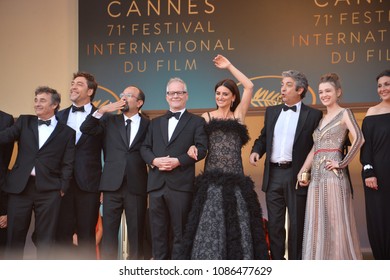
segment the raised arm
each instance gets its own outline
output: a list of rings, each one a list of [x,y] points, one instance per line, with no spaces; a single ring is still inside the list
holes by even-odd
[[[100,114],[102,115],[106,113],[111,113],[122,109],[126,104],[126,102],[120,99],[121,100],[119,100],[115,102],[106,104],[107,105],[102,106],[97,110],[98,114]]]
[[[217,55],[213,60],[216,67],[221,69],[225,69],[229,70],[234,77],[243,85],[244,89],[243,93],[241,97],[241,101],[233,114],[243,123],[247,112],[249,108],[251,101],[253,93],[253,89],[254,85],[253,84],[246,75],[245,75],[232,64],[228,59],[221,55]]]
[[[82,124],[80,127],[80,131],[83,133],[90,135],[99,135],[103,133],[105,128],[104,127],[104,117],[102,120],[102,118],[106,113],[110,113],[115,112],[122,109],[126,103],[122,100],[118,100],[118,101],[113,103],[109,103],[103,106],[102,106],[91,115],[88,115],[86,119]]]

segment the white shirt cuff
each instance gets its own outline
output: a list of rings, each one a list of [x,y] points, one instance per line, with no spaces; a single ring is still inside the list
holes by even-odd
[[[366,164],[365,166],[364,164],[363,170],[373,169],[373,166],[369,165],[371,164]]]
[[[97,109],[92,115],[94,118],[99,119],[104,115],[100,113],[99,113]]]

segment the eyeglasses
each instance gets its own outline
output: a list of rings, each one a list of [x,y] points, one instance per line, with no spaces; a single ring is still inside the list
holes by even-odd
[[[138,100],[138,97],[133,96],[133,94],[129,93],[122,93],[118,96],[121,98],[126,97],[127,98],[131,98],[132,97]]]
[[[169,97],[172,97],[176,95],[180,97],[181,96],[182,96],[188,92],[186,91],[168,91],[167,94]]]

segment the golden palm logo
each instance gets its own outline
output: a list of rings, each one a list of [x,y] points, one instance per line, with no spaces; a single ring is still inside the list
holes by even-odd
[[[99,108],[104,105],[105,105],[110,102],[115,102],[119,100],[119,98],[117,94],[116,94],[111,90],[107,88],[102,86],[98,86],[98,91],[95,96],[95,98],[92,103],[94,103],[92,104],[98,108]]]

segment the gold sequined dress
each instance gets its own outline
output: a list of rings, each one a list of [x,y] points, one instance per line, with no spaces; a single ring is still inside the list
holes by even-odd
[[[349,109],[344,109],[331,120],[330,122],[320,129],[322,121],[317,129],[313,132],[314,144],[314,156],[311,171],[311,180],[308,191],[306,208],[303,243],[302,259],[325,259],[332,260],[341,259],[345,260],[350,259],[362,259],[358,235],[354,215],[350,182],[347,175],[346,167],[350,163],[361,147],[363,140],[362,133],[352,113]],[[341,122],[344,113],[346,113],[353,124],[355,132],[357,136],[355,141],[347,154],[343,158],[342,149],[348,135],[348,129],[346,125]],[[326,170],[325,165],[328,159],[339,161],[340,169]]]

